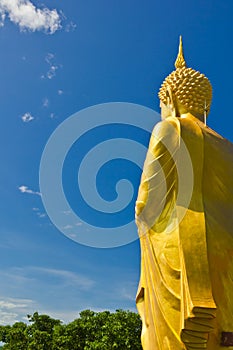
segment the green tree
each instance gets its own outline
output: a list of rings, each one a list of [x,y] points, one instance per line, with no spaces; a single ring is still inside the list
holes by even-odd
[[[53,345],[53,335],[55,327],[56,326],[60,326],[62,321],[54,319],[47,315],[40,315],[36,311],[32,316],[28,315],[29,322],[32,324],[27,327],[28,339],[28,350],[51,350]]]
[[[80,334],[80,337],[82,341],[81,349],[86,350],[110,350],[114,349],[118,350],[129,349],[140,350],[142,349],[140,341],[141,327],[141,321],[138,315],[129,311],[117,310],[114,314],[107,311],[96,313],[90,310],[86,310],[80,313],[80,318],[77,320],[82,330]]]
[[[1,326],[0,334],[1,338],[0,340],[6,343],[3,347],[4,350],[9,350],[7,349],[14,350],[23,350],[27,349],[28,343],[27,329],[27,325],[25,323],[21,322],[17,322],[12,326]]]
[[[140,340],[141,326],[141,322],[138,314],[129,311],[117,310],[114,314],[108,311],[96,312],[89,310],[83,310],[78,318],[66,325],[59,320],[54,319],[47,315],[40,315],[36,311],[32,316],[28,315],[29,325],[19,321],[12,326],[0,326],[0,341],[4,342],[3,350],[125,350],[129,349],[138,350],[142,350]]]

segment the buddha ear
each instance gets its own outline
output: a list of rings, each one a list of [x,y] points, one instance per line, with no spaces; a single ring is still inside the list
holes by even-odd
[[[168,85],[166,92],[167,101],[167,105],[171,111],[172,112],[172,116],[178,116],[176,104],[175,100],[176,101],[175,97],[170,87]]]

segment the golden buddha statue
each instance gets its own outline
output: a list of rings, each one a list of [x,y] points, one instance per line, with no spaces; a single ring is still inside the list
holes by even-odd
[[[136,206],[136,221],[139,233],[141,249],[141,274],[136,303],[143,324],[142,331],[142,345],[144,350],[158,350],[201,349],[214,350],[226,348],[233,349],[233,144],[206,126],[206,118],[209,112],[212,96],[212,88],[208,79],[202,74],[186,66],[183,54],[181,38],[179,52],[175,65],[176,69],[164,81],[159,92],[162,121],[156,125],[152,133],[148,151],[143,170]]]

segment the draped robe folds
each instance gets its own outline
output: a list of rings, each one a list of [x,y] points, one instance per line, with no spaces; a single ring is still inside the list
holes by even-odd
[[[142,320],[142,345],[144,350],[153,350],[206,349],[210,350],[225,349],[221,344],[221,332],[233,332],[233,145],[190,114],[184,118],[170,117],[157,124],[152,134],[141,180],[136,207],[136,221],[139,233],[141,248],[141,276],[136,301],[138,310]],[[182,151],[182,142],[186,147],[186,152]],[[189,179],[193,176],[193,182]],[[233,349],[232,345],[227,349]],[[190,198],[187,198],[190,191]]]

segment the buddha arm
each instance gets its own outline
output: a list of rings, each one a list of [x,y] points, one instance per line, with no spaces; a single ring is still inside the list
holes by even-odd
[[[138,310],[141,317],[143,326],[142,331],[142,344],[144,349],[162,349],[161,341],[157,327],[157,319],[164,319],[166,312],[159,306],[163,299],[163,292],[164,290],[166,295],[170,293],[171,289],[167,288],[165,279],[161,275],[160,267],[155,262],[157,259],[157,254],[154,250],[153,237],[162,234],[169,224],[169,221],[174,208],[174,201],[176,197],[177,187],[177,177],[175,160],[179,146],[179,124],[176,119],[169,118],[157,124],[152,133],[148,151],[145,162],[138,194],[138,198],[136,204],[136,220],[140,237],[141,251],[141,273],[139,286],[136,301]],[[179,326],[179,312],[174,309],[167,314],[177,314],[176,320]],[[170,295],[172,302],[176,303],[176,296]],[[159,284],[163,284],[163,290],[159,290]],[[159,307],[159,312],[155,310]],[[158,249],[156,244],[156,251]]]
[[[169,223],[170,218],[174,207],[174,201],[176,197],[177,187],[176,157],[179,146],[179,122],[174,118],[167,118],[167,119],[157,124],[152,133],[148,151],[145,162],[138,194],[138,198],[136,204],[136,220],[139,230],[143,231],[152,228],[157,232],[163,231]]]

